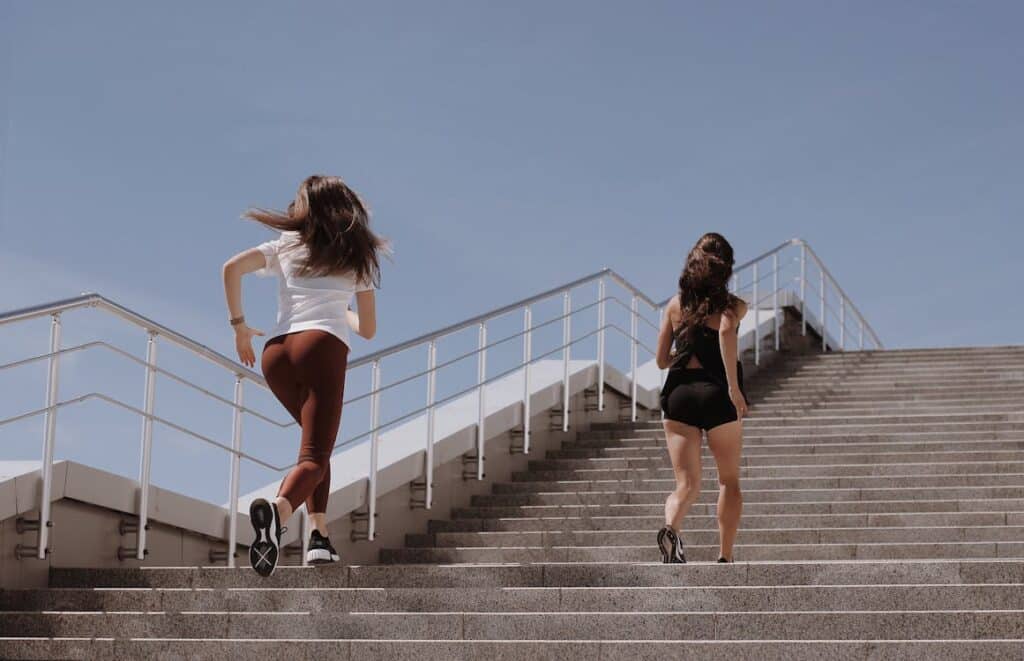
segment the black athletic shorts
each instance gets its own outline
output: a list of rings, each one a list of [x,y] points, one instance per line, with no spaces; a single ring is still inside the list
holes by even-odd
[[[730,399],[726,388],[713,381],[703,367],[696,368],[676,368],[669,371],[661,396],[662,411],[667,419],[706,430],[738,420],[737,412]],[[738,373],[740,391],[743,392],[742,372]]]

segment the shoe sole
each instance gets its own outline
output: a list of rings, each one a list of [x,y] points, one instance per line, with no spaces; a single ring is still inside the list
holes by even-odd
[[[312,549],[307,552],[307,564],[328,564],[339,561],[340,557],[334,554],[331,554],[327,549]]]
[[[687,560],[680,549],[677,555],[676,551],[677,547],[676,544],[681,545],[681,539],[668,530],[664,528],[658,532],[657,539],[657,543],[662,556],[662,563],[667,564],[685,564]],[[666,539],[670,542],[667,550],[665,544]]]
[[[268,577],[273,574],[278,562],[279,550],[272,528],[274,524],[273,510],[271,504],[264,499],[255,499],[250,506],[250,518],[255,534],[255,539],[249,550],[250,562],[251,567],[262,577]]]
[[[671,563],[671,543],[667,550],[664,543],[668,535],[667,529],[662,529],[658,531],[657,540],[657,544],[662,556],[662,563],[667,564]]]

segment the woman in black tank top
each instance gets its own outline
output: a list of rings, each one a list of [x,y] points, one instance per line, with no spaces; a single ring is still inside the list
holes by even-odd
[[[665,524],[656,537],[665,563],[684,563],[683,542],[679,532],[682,520],[699,495],[701,484],[701,441],[705,433],[717,467],[719,487],[718,516],[720,535],[719,562],[733,562],[733,546],[742,510],[742,497],[739,484],[739,470],[742,441],[742,419],[747,411],[741,364],[738,359],[738,326],[746,311],[746,302],[727,292],[734,262],[732,248],[722,235],[710,233],[702,237],[690,252],[679,280],[679,294],[666,307],[658,339],[657,365],[668,371],[661,399],[668,450],[675,474],[676,487],[665,502]]]

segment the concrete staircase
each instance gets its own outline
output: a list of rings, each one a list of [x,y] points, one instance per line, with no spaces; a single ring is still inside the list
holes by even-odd
[[[714,461],[705,453],[705,489],[683,526],[690,565],[661,565],[653,541],[672,480],[659,423],[605,424],[572,434],[564,444],[444,521],[433,521],[425,534],[409,534],[405,548],[383,551],[378,566],[284,567],[264,582],[247,570],[204,568],[53,570],[50,589],[0,591],[0,658],[272,658],[369,659],[659,659],[663,658],[800,659],[1024,659],[1024,346],[812,355],[789,357],[758,375],[746,428],[743,476],[745,508],[733,566],[707,563],[717,557]]]

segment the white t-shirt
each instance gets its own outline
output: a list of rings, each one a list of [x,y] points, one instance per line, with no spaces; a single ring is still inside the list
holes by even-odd
[[[356,292],[367,291],[373,288],[372,283],[358,282],[351,275],[333,275],[317,277],[301,277],[295,273],[308,255],[308,251],[301,241],[299,232],[285,231],[279,237],[256,246],[265,256],[267,266],[255,272],[259,276],[278,276],[279,284],[277,324],[267,335],[268,340],[283,334],[311,329],[320,329],[332,334],[351,347],[346,312]]]

